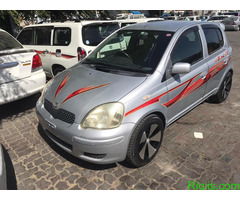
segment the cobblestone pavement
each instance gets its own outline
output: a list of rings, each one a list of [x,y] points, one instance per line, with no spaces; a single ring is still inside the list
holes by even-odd
[[[197,181],[200,183],[213,183],[217,185],[221,183],[240,183],[240,136],[239,132],[240,110],[240,84],[237,83],[240,81],[240,62],[238,53],[240,50],[240,32],[226,32],[234,51],[233,62],[235,69],[232,90],[228,99],[223,104],[215,104],[203,103],[173,124],[166,130],[161,149],[155,159],[148,165],[138,169],[132,168],[125,163],[120,163],[108,165],[96,165],[84,162],[66,153],[49,140],[38,126],[38,120],[35,113],[35,104],[37,96],[28,98],[5,105],[0,106],[0,141],[7,151],[12,161],[16,176],[16,185],[18,190],[31,190],[35,189],[42,190],[57,189],[55,190],[68,189],[74,190],[83,189],[136,189],[140,190],[151,189],[187,189],[188,181]],[[204,137],[201,139],[196,139],[193,135],[194,132],[202,132]]]

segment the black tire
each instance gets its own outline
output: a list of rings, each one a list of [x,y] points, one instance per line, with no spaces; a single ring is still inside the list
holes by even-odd
[[[52,71],[54,76],[55,76],[59,73],[65,70],[65,68],[61,66],[56,66],[54,67],[53,67]]]
[[[217,93],[209,98],[209,101],[213,103],[221,103],[226,100],[230,92],[232,84],[232,73],[229,71],[224,78]]]
[[[126,161],[131,164],[135,167],[140,167],[147,164],[148,163],[155,157],[161,145],[162,140],[163,136],[163,131],[164,129],[162,121],[157,115],[153,114],[146,117],[138,124],[133,133],[130,140],[127,153]]]

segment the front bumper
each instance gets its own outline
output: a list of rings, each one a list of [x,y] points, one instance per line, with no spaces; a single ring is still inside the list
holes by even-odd
[[[79,124],[73,123],[74,124],[69,124],[57,119],[54,119],[45,109],[43,105],[38,100],[36,108],[36,112],[40,123],[43,129],[50,139],[60,147],[69,153],[81,159],[92,163],[101,164],[107,164],[114,163],[122,161],[126,158],[127,150],[130,138],[135,126],[133,123],[123,124],[117,128],[104,130],[90,129],[85,129],[81,128]]]
[[[3,150],[1,144],[0,145],[0,190],[6,190],[7,188],[7,183],[6,170],[6,166],[4,157]]]

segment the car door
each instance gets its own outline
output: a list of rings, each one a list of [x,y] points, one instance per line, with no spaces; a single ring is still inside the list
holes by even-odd
[[[163,104],[167,109],[168,121],[168,125],[174,121],[182,115],[188,111],[200,102],[204,94],[206,86],[206,82],[205,80],[208,70],[208,66],[205,62],[203,58],[203,45],[200,34],[198,25],[194,27],[190,28],[182,33],[175,44],[173,49],[169,57],[169,61],[165,75],[167,83],[168,91],[168,102]],[[190,72],[185,74],[172,74],[171,69],[175,63],[189,63],[191,66]]]
[[[206,59],[207,64],[208,63],[209,67],[208,78],[208,82],[206,90],[206,95],[210,95],[215,90],[217,90],[226,68],[231,61],[232,50],[229,46],[224,43],[224,39],[222,30],[216,25],[211,24],[207,25],[202,25],[203,30],[206,40],[208,53],[208,57]]]

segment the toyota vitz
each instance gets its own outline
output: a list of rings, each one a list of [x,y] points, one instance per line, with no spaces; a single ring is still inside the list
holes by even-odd
[[[162,141],[164,129],[177,119],[208,98],[212,101],[218,103],[223,102],[227,97],[231,89],[233,71],[231,58],[232,54],[232,49],[229,44],[223,29],[218,24],[204,22],[168,21],[166,22],[155,22],[138,24],[120,29],[107,38],[80,63],[54,77],[45,87],[40,98],[37,103],[36,108],[39,121],[47,135],[60,147],[74,156],[93,163],[106,164],[126,160],[137,168],[150,162],[158,152]]]

